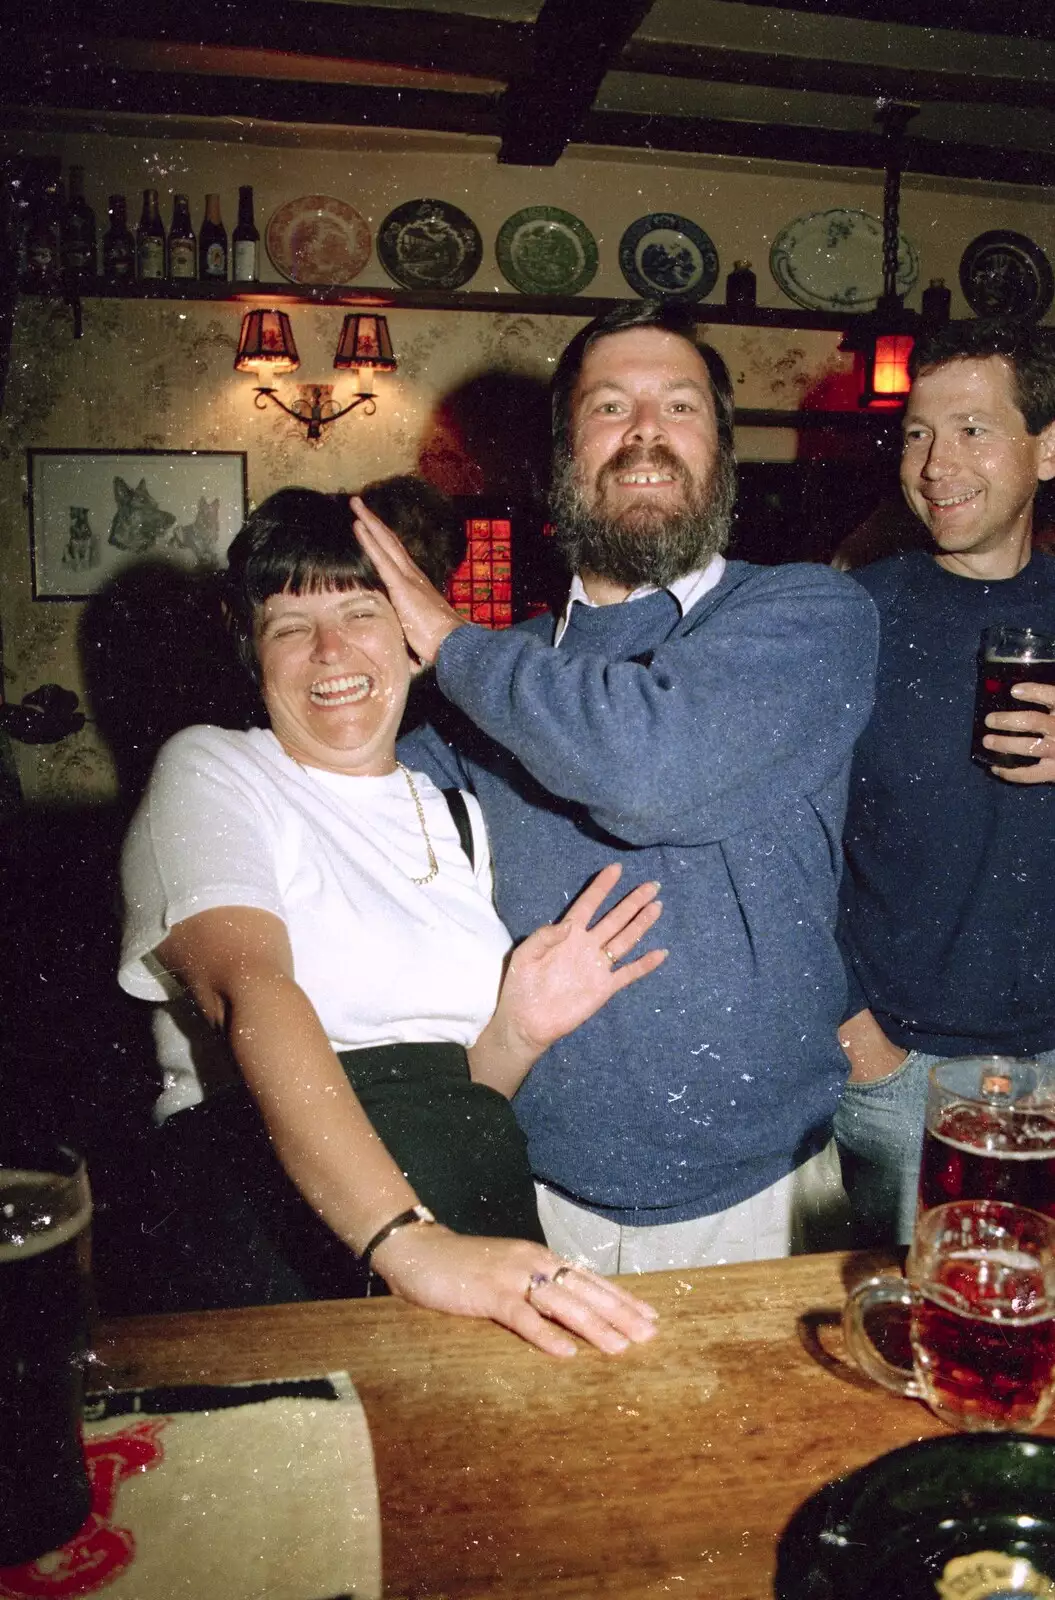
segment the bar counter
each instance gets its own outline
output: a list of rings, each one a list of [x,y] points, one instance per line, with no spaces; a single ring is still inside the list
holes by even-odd
[[[590,1595],[639,1600],[669,1594],[692,1600],[770,1600],[780,1531],[801,1502],[826,1482],[895,1447],[944,1432],[923,1405],[878,1391],[845,1362],[838,1322],[847,1287],[892,1258],[837,1254],[624,1279],[661,1311],[660,1330],[651,1342],[612,1359],[583,1346],[573,1360],[550,1359],[494,1325],[414,1309],[397,1301],[343,1302],[115,1321],[102,1329],[95,1386],[234,1381],[348,1370],[369,1418],[380,1493],[385,1595],[452,1600],[583,1600]]]

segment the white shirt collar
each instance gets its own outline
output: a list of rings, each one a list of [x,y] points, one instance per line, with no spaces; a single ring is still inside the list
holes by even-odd
[[[727,566],[723,556],[713,555],[705,568],[695,570],[676,579],[666,589],[676,600],[683,616],[708,592],[718,584]],[[588,596],[580,576],[577,572],[571,580],[567,602],[558,622],[554,638],[554,646],[559,645],[567,628],[573,604],[577,602],[596,609],[596,604]],[[631,592],[622,603],[629,603],[660,591],[653,585],[642,585]]]

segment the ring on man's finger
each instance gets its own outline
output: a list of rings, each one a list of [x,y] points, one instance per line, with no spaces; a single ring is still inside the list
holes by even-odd
[[[614,968],[617,961],[618,957],[614,955],[608,947],[602,947],[602,952],[608,962],[610,967]]]

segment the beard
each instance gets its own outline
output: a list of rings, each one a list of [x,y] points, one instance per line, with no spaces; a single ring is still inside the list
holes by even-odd
[[[663,589],[679,577],[705,566],[712,556],[726,549],[736,494],[735,460],[731,446],[720,444],[712,473],[706,481],[692,475],[686,465],[663,444],[648,450],[625,445],[598,471],[593,502],[589,504],[573,458],[567,454],[557,467],[549,504],[555,525],[555,540],[572,572],[587,572],[633,588],[648,584]],[[607,486],[616,474],[634,470],[668,472],[682,488],[682,505],[673,509],[645,504],[628,506],[617,515],[605,515],[603,508]]]

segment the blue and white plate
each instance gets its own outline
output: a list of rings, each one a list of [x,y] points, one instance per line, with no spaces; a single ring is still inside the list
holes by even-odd
[[[801,217],[784,228],[772,244],[769,266],[778,285],[797,304],[808,310],[866,312],[874,310],[883,289],[883,225],[876,217],[858,210],[834,209]],[[899,235],[897,293],[903,297],[914,287],[919,275],[919,255],[904,235]]]
[[[691,220],[675,214],[654,213],[641,217],[625,230],[619,245],[619,265],[625,279],[632,289],[644,298],[696,300],[710,293],[718,279],[719,267],[717,252],[709,236]]]

